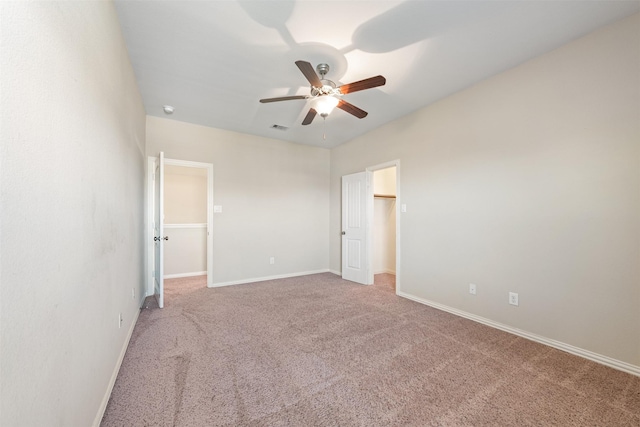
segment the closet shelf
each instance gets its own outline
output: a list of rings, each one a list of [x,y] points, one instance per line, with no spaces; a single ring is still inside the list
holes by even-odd
[[[394,195],[376,194],[374,194],[374,198],[383,198],[394,199],[397,197]]]

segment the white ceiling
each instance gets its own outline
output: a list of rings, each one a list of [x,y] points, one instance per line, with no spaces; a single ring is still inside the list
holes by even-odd
[[[559,46],[596,29],[640,10],[640,1],[483,1],[244,1],[134,1],[116,0],[116,7],[147,114],[212,127],[328,148],[335,146]],[[388,80],[385,86],[345,95],[344,99],[370,113],[362,120],[336,108],[324,122],[318,115],[311,125],[301,126],[311,101],[297,100],[263,104],[257,101],[262,98],[309,94],[309,84],[295,64],[295,60],[330,64],[331,70],[326,77],[339,85],[381,74]],[[161,107],[166,104],[175,106],[175,114],[166,117]],[[290,127],[285,131],[271,129],[274,124]]]

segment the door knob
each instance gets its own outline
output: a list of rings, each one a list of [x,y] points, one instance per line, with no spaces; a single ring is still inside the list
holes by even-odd
[[[169,237],[168,239],[168,236],[165,236],[163,239],[166,241],[168,241]]]
[[[346,235],[346,231],[342,231],[341,233],[342,235]]]

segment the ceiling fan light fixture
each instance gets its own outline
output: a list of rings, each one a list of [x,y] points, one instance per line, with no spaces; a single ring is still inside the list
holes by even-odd
[[[317,97],[314,103],[314,108],[317,112],[319,114],[323,117],[328,116],[339,103],[339,99],[333,96],[328,95],[324,96]]]
[[[368,113],[361,109],[346,101],[342,100],[342,96],[350,93],[378,87],[386,84],[386,79],[380,75],[351,83],[342,85],[338,87],[334,82],[324,78],[330,68],[326,63],[319,64],[316,69],[317,74],[310,62],[299,60],[294,62],[310,84],[310,94],[260,99],[259,102],[264,103],[268,103],[281,101],[309,99],[311,105],[301,124],[304,126],[312,123],[317,114],[325,118],[337,107],[359,119],[366,117]]]

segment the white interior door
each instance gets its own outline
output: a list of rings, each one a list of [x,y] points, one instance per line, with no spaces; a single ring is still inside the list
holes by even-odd
[[[153,226],[154,230],[154,294],[157,300],[159,307],[163,309],[163,297],[164,289],[163,278],[164,274],[163,261],[163,245],[165,241],[164,228],[164,153],[160,152],[156,162],[156,166],[154,178],[154,222]]]
[[[370,265],[368,257],[370,253],[368,238],[369,202],[370,197],[372,206],[372,193],[369,198],[369,191],[372,175],[371,171],[342,176],[342,278],[362,284],[372,284],[368,270]]]

